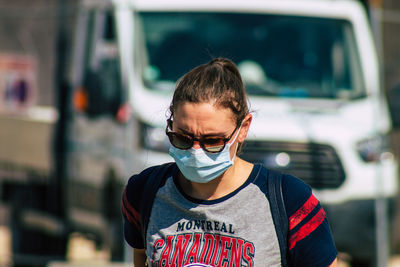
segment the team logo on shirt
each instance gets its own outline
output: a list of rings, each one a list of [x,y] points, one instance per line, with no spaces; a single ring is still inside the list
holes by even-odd
[[[199,266],[205,266],[209,267],[216,266],[254,266],[254,258],[255,248],[254,244],[243,239],[235,237],[220,234],[202,233],[181,233],[183,234],[171,235],[155,240],[153,248],[152,266],[167,266],[171,267],[188,266],[192,267]]]

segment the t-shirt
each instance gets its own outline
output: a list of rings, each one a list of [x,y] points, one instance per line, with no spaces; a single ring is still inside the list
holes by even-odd
[[[245,183],[237,189],[224,197],[213,200],[201,200],[192,198],[183,192],[176,179],[177,167],[159,188],[156,194],[150,216],[146,236],[146,247],[144,247],[141,232],[139,209],[144,180],[149,175],[151,168],[131,177],[128,182],[124,191],[122,203],[122,208],[125,224],[125,239],[133,248],[146,248],[146,253],[149,266],[281,266],[281,259],[278,241],[270,208],[267,187],[267,169],[260,164],[255,164],[251,173]],[[296,177],[285,174],[282,179],[282,192],[289,223],[288,244],[288,259],[290,266],[327,266],[336,258],[337,253],[325,213],[319,202],[314,196],[310,187]]]

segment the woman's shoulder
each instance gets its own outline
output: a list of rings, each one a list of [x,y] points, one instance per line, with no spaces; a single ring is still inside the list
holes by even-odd
[[[176,168],[174,163],[167,163],[165,164],[152,166],[145,169],[138,173],[133,175],[129,178],[127,183],[125,189],[127,195],[131,195],[140,196],[145,189],[146,185],[153,174],[165,176],[172,176],[171,172],[173,172]],[[160,186],[162,181],[166,179],[160,179],[159,182],[149,183],[155,186]],[[152,178],[155,179],[155,177]]]
[[[267,177],[269,172],[280,173],[282,174],[282,192],[283,200],[285,205],[286,211],[288,215],[292,214],[300,208],[312,195],[312,191],[311,187],[299,178],[290,174],[273,170],[267,168],[261,164],[255,164],[252,174],[254,178],[252,179],[254,183],[258,185],[266,194],[268,198],[267,181]]]
[[[137,192],[141,192],[148,178],[152,172],[157,166],[153,166],[145,169],[138,173],[134,174],[129,178],[125,187],[125,190],[128,195],[137,195],[136,191]]]
[[[130,177],[128,180],[128,184],[127,185],[133,184],[144,183],[149,175],[150,175],[153,170],[159,166],[158,165],[154,166],[148,167],[139,172],[132,175]]]
[[[130,186],[144,184],[152,173],[155,172],[164,170],[168,172],[165,174],[170,174],[169,172],[174,170],[173,166],[177,164],[170,162],[172,163],[166,163],[164,164],[151,166],[144,169],[140,172],[132,175],[128,180],[127,186]]]
[[[312,191],[311,187],[299,178],[289,174],[283,174],[282,181],[282,193],[285,205],[286,210],[288,214],[292,214],[296,211],[308,201],[312,195]]]
[[[127,202],[129,202],[132,206],[136,206],[137,203],[140,203],[141,198],[147,179],[151,173],[154,168],[156,168],[156,166],[152,166],[143,170],[139,173],[133,174],[128,180],[125,186],[123,194],[123,199]]]

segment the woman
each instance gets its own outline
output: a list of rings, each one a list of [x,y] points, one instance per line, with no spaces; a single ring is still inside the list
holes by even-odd
[[[310,188],[298,179],[289,175],[282,175],[282,191],[287,217],[288,229],[286,256],[280,248],[267,190],[267,169],[261,165],[243,161],[237,154],[247,135],[252,119],[248,109],[246,93],[238,70],[234,63],[228,59],[218,58],[195,68],[182,77],[177,84],[170,108],[170,117],[167,122],[166,132],[171,143],[170,154],[177,164],[172,164],[151,199],[152,206],[149,215],[148,223],[143,223],[143,196],[150,195],[144,185],[153,170],[161,167],[153,167],[131,177],[124,192],[122,207],[125,220],[125,239],[134,249],[134,266],[186,266],[283,266],[287,260],[289,266],[336,266],[337,253],[323,209],[313,195]]]

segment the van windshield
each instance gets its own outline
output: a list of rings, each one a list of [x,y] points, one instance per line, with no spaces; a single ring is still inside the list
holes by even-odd
[[[228,57],[237,64],[249,95],[280,97],[350,99],[363,97],[365,93],[362,81],[359,59],[351,24],[344,20],[309,17],[255,14],[228,13],[162,12],[139,12],[137,18],[137,26],[142,29],[137,39],[141,41],[142,52],[138,53],[143,69],[143,81],[150,90],[172,91],[178,78],[195,66],[208,61],[214,57]]]

